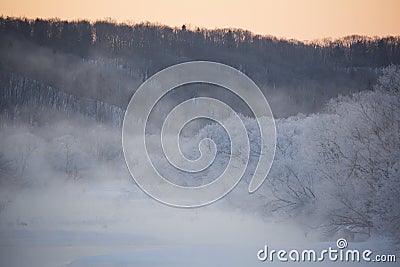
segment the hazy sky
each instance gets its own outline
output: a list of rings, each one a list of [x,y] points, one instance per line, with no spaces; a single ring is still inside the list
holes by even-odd
[[[229,1],[207,0],[198,1],[182,0],[150,0],[146,1],[126,0],[1,0],[1,15],[6,16],[25,16],[29,18],[47,18],[58,17],[64,19],[88,19],[93,20],[111,17],[121,22],[128,21],[139,22],[144,21],[157,22],[173,26],[179,26],[183,24],[213,28],[230,27],[246,29],[256,33],[275,35],[279,37],[294,38],[303,40],[327,37],[338,37],[353,34],[378,35],[400,35],[400,0],[278,0],[274,1],[266,0],[233,0]]]

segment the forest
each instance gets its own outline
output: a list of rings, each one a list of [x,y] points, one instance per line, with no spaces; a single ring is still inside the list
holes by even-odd
[[[0,266],[61,266],[60,261],[69,266],[93,266],[103,262],[105,266],[139,266],[157,253],[160,260],[149,266],[166,266],[163,260],[170,261],[170,267],[183,263],[170,256],[197,257],[202,253],[224,266],[253,266],[247,257],[249,252],[255,255],[254,245],[260,246],[267,241],[280,246],[311,244],[320,246],[344,237],[356,247],[367,247],[378,252],[395,253],[400,243],[400,66],[400,36],[377,37],[353,36],[304,42],[254,34],[242,29],[216,29],[194,28],[184,25],[178,28],[149,23],[118,23],[110,19],[98,21],[73,21],[0,17],[0,234],[4,250],[0,252]],[[212,96],[232,106],[245,125],[250,145],[249,166],[237,187],[225,197],[213,204],[200,209],[175,209],[154,201],[140,190],[127,169],[121,143],[121,129],[128,102],[139,86],[160,70],[175,64],[195,60],[220,62],[231,66],[247,75],[258,85],[268,101],[275,119],[277,142],[274,161],[264,184],[253,194],[248,194],[247,188],[259,154],[260,134],[255,117],[242,102],[219,87],[200,83],[192,86],[181,86],[167,94],[150,118],[156,128],[177,103],[200,96]],[[210,182],[223,171],[229,157],[237,157],[232,152],[229,138],[220,124],[207,122],[182,137],[182,150],[193,159],[199,155],[199,143],[207,137],[217,143],[217,157],[212,167],[196,174],[176,173],[162,154],[156,130],[146,133],[155,166],[170,176],[172,181],[183,186],[197,186]],[[28,250],[39,243],[51,247],[62,260],[51,262],[47,250],[33,252],[31,257],[1,257],[17,247]],[[228,118],[226,122],[234,129],[240,128]],[[200,259],[196,265],[183,266],[206,266]],[[122,263],[107,265],[108,260]]]
[[[190,29],[183,25],[180,29],[149,23],[130,24],[117,23],[111,20],[91,22],[87,21],[64,21],[57,19],[48,20],[0,17],[1,74],[6,76],[2,80],[6,80],[9,73],[24,76],[73,94],[100,100],[116,105],[124,109],[132,92],[141,82],[162,69],[177,63],[195,60],[208,60],[224,63],[234,67],[248,75],[267,94],[275,115],[281,117],[302,113],[318,112],[329,99],[338,95],[372,88],[381,67],[400,63],[400,37],[375,38],[363,36],[349,36],[338,39],[328,39],[305,42],[280,39],[270,36],[255,35],[248,31],[237,29]],[[282,107],[282,98],[287,104]]]

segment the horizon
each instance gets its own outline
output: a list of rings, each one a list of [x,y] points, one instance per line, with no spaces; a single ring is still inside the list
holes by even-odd
[[[78,20],[87,20],[92,22],[100,20],[110,19],[118,23],[136,24],[150,22],[148,23],[180,28],[184,23],[189,29],[204,28],[209,30],[218,29],[241,29],[249,31],[256,35],[273,36],[281,39],[296,40],[305,42],[310,41],[328,39],[336,39],[356,35],[372,37],[400,36],[400,18],[395,11],[400,9],[400,2],[393,0],[378,1],[374,0],[366,1],[358,0],[349,2],[344,0],[336,1],[328,1],[306,0],[301,2],[288,0],[279,2],[252,0],[242,3],[235,1],[221,1],[217,3],[207,0],[197,3],[190,3],[180,0],[172,0],[167,3],[155,0],[151,5],[139,2],[124,0],[119,0],[111,8],[108,1],[86,1],[80,4],[78,0],[71,0],[68,5],[60,1],[41,0],[33,3],[26,0],[15,2],[5,0],[2,4],[3,10],[1,14],[4,17],[13,17],[33,19],[39,18],[43,19]]]
[[[318,44],[323,46],[327,44],[323,41],[331,41],[342,40],[349,37],[359,37],[369,39],[383,39],[392,37],[396,38],[400,38],[400,34],[384,35],[380,36],[376,35],[354,34],[345,35],[336,37],[327,37],[317,38],[310,40],[304,40],[293,38],[288,38],[284,36],[279,36],[268,34],[262,34],[256,33],[250,30],[241,28],[226,27],[216,28],[209,28],[201,26],[196,26],[185,24],[174,26],[163,24],[159,22],[141,21],[134,22],[132,21],[117,21],[116,19],[108,17],[109,18],[98,19],[92,20],[83,18],[69,19],[64,19],[57,17],[39,18],[41,17],[31,17],[31,18],[23,16],[7,16],[3,14],[0,14],[0,17],[7,19],[7,18],[20,20],[27,20],[33,22],[37,19],[45,21],[57,20],[62,22],[66,21],[69,22],[73,22],[86,21],[93,25],[97,22],[108,22],[114,24],[118,26],[122,25],[133,26],[142,24],[160,27],[168,27],[172,29],[176,29],[180,30],[184,25],[186,31],[190,31],[195,32],[197,29],[209,31],[220,30],[232,30],[233,32],[237,30],[250,32],[251,36],[260,36],[263,38],[274,38],[279,41],[297,42],[302,43],[306,45],[314,44]]]

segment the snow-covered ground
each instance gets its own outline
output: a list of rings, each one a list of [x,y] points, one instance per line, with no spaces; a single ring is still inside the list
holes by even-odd
[[[199,209],[182,209],[169,207],[154,201],[140,192],[132,182],[120,180],[104,181],[97,184],[66,184],[62,187],[58,186],[49,186],[45,194],[39,194],[32,189],[28,189],[15,194],[11,201],[1,213],[0,228],[0,266],[14,267],[35,266],[41,267],[50,266],[194,266],[279,266],[291,263],[261,262],[257,259],[257,252],[266,245],[274,249],[288,249],[299,248],[322,250],[331,246],[335,248],[335,242],[320,242],[306,237],[301,229],[288,221],[278,221],[263,219],[250,212],[229,208],[221,202]],[[376,239],[360,243],[348,243],[351,248],[369,249],[382,253],[395,253],[388,240]],[[343,266],[342,262],[324,263],[324,266]],[[381,266],[398,266],[386,263]],[[297,262],[292,265],[303,265]]]

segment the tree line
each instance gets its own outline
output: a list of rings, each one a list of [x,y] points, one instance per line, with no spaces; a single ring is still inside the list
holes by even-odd
[[[1,34],[13,34],[35,42],[41,45],[51,47],[56,50],[75,53],[83,57],[88,56],[91,48],[99,49],[103,52],[111,55],[132,56],[139,51],[151,58],[160,53],[181,57],[210,59],[226,61],[234,61],[239,57],[249,57],[265,63],[273,61],[275,56],[311,64],[315,63],[346,67],[378,67],[400,63],[400,37],[386,37],[382,38],[353,35],[337,39],[326,39],[310,42],[280,39],[270,36],[257,35],[243,29],[216,29],[212,30],[201,28],[189,29],[184,25],[180,28],[174,28],[163,25],[148,23],[128,24],[107,20],[92,22],[86,20],[68,21],[57,19],[35,19],[0,17],[0,26]]]

